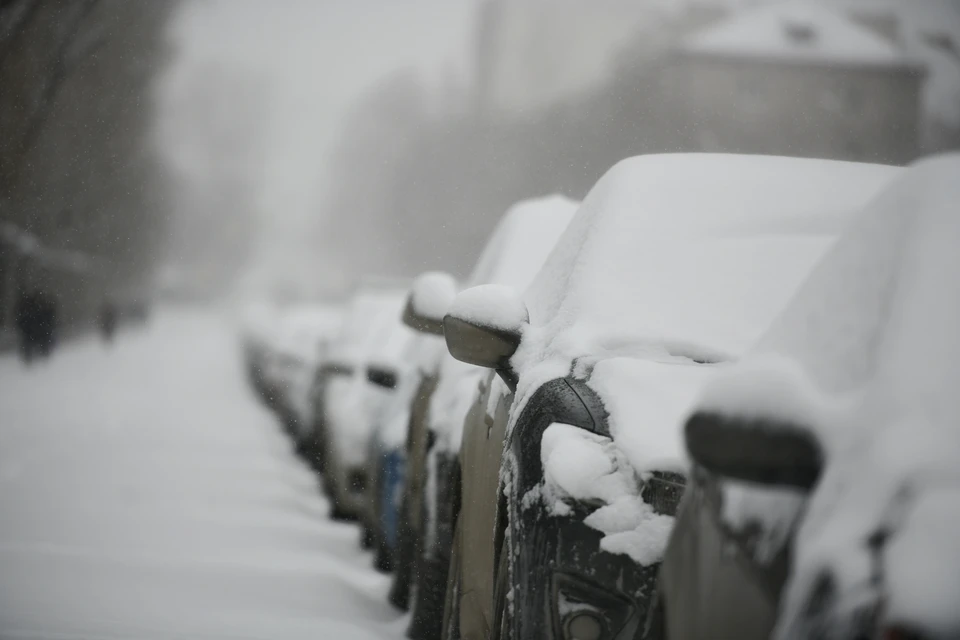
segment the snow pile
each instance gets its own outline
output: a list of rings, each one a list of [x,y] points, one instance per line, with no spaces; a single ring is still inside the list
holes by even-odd
[[[571,425],[554,423],[545,430],[541,444],[541,459],[544,471],[544,481],[523,497],[522,506],[529,508],[536,501],[542,501],[551,515],[568,516],[572,511],[569,500],[599,507],[584,520],[587,525],[606,534],[601,542],[601,548],[609,552],[626,554],[641,565],[647,566],[661,560],[673,522],[673,517],[657,514],[642,500],[642,484],[618,446],[611,440]]]
[[[518,332],[529,320],[527,310],[514,288],[505,285],[487,284],[468,289],[457,296],[448,313],[453,316],[498,330],[509,332]]]
[[[541,444],[541,458],[547,495],[560,500],[567,498],[587,503],[600,502],[608,504],[626,495],[639,495],[639,485],[632,470],[612,440],[571,425],[554,423],[545,430]],[[555,507],[559,511],[566,512],[565,507]]]
[[[587,525],[606,534],[600,545],[601,549],[610,553],[625,554],[642,566],[648,566],[661,561],[674,523],[674,517],[655,513],[652,507],[640,498],[625,497],[613,503],[600,508],[585,519]]]
[[[683,50],[700,54],[759,58],[786,61],[821,62],[836,65],[840,64],[889,66],[905,64],[909,61],[897,46],[871,31],[854,23],[839,13],[824,6],[791,2],[779,2],[742,12],[722,24],[695,34],[683,44]]]

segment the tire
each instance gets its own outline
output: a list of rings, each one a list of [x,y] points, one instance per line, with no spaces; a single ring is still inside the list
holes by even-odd
[[[428,558],[421,556],[419,560],[416,584],[416,594],[408,636],[416,640],[439,640],[442,630],[444,600],[446,588],[448,566],[444,559],[438,558]]]
[[[460,640],[460,585],[461,569],[460,565],[461,547],[459,531],[460,524],[458,519],[454,535],[454,540],[449,567],[444,606],[442,633],[441,640]]]
[[[402,611],[409,610],[410,591],[413,571],[413,565],[416,555],[415,534],[406,521],[408,510],[406,496],[401,505],[401,513],[398,525],[398,536],[394,559],[395,574],[388,599],[391,604]]]

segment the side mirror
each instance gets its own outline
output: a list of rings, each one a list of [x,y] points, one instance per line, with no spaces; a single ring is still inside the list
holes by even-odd
[[[515,376],[510,370],[509,361],[519,347],[522,327],[529,322],[529,315],[525,305],[512,288],[499,285],[482,285],[462,292],[455,300],[449,312],[443,319],[444,334],[448,350],[455,359],[478,366],[495,369],[512,388],[516,383]]]
[[[416,278],[409,293],[402,317],[403,324],[417,331],[434,335],[443,335],[443,318],[457,294],[457,285],[453,277],[448,274],[440,272],[426,272]]]
[[[824,463],[823,451],[819,441],[811,431],[801,426],[760,418],[747,419],[720,415],[712,412],[697,412],[687,422],[685,428],[686,446],[694,462],[713,474],[727,478],[756,484],[809,490],[818,482]]]
[[[376,365],[369,365],[367,368],[367,378],[370,383],[383,388],[392,390],[396,388],[398,380],[396,372],[392,369],[384,366]]]

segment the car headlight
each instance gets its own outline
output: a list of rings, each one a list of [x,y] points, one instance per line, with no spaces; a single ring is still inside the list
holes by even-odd
[[[556,637],[566,640],[597,640],[620,637],[633,638],[640,623],[637,607],[629,600],[624,597],[613,594],[577,576],[564,573],[555,573],[553,579],[553,591],[555,606],[555,626],[557,633]]]

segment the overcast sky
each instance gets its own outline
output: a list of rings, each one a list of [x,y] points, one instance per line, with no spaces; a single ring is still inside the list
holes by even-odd
[[[465,78],[476,0],[184,0],[170,30],[175,53],[168,73],[160,83],[164,146],[168,153],[188,152],[195,133],[176,124],[191,107],[190,94],[182,95],[193,74],[213,63],[251,74],[264,84],[268,108],[264,123],[267,143],[257,201],[266,218],[264,246],[283,246],[316,215],[327,152],[344,112],[359,93],[393,70],[412,67],[420,71],[428,87],[446,76]],[[176,101],[164,100],[164,94],[175,95],[180,94]]]

